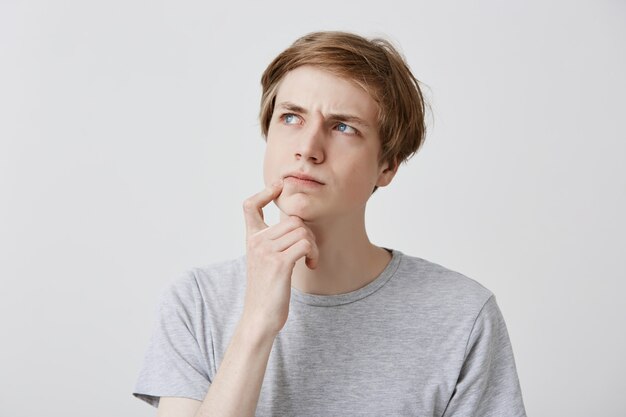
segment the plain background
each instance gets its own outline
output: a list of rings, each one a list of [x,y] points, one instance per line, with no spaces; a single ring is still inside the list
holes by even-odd
[[[368,205],[367,222],[371,241],[436,262],[477,280],[495,293],[509,327],[528,416],[625,416],[626,333],[625,324],[626,192],[624,105],[626,94],[626,7],[623,1],[440,2],[348,1],[221,3],[202,1],[32,1],[0,0],[0,326],[2,338],[0,361],[0,416],[153,416],[156,410],[131,395],[151,332],[158,296],[168,282],[188,269],[239,256],[246,249],[241,201],[263,188],[261,172],[264,147],[257,119],[261,73],[270,60],[298,37],[313,30],[338,29],[388,38],[399,46],[424,88],[433,109],[427,141],[419,153],[400,169],[393,183],[375,194]],[[267,218],[278,218],[272,205]]]

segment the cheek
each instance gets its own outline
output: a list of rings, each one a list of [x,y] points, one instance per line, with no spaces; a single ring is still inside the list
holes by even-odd
[[[263,165],[263,175],[265,184],[268,185],[272,182],[279,178],[281,173],[281,168],[279,164],[279,159],[278,155],[276,151],[268,139],[264,156]]]
[[[360,204],[367,201],[371,195],[375,182],[374,176],[376,175],[376,172],[372,170],[372,164],[360,164],[356,166],[352,166],[352,168],[349,172],[345,172],[345,175],[349,176],[350,180],[345,183],[343,193],[348,201]]]
[[[271,179],[270,165],[269,158],[267,151],[266,151],[264,156],[263,167],[263,175],[264,183],[266,186],[270,183]]]

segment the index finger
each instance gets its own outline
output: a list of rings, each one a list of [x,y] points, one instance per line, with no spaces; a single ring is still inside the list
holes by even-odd
[[[260,192],[246,199],[243,204],[244,214],[246,225],[246,231],[248,236],[253,234],[268,227],[265,223],[262,208],[279,196],[282,191],[283,181],[281,180],[277,180]]]

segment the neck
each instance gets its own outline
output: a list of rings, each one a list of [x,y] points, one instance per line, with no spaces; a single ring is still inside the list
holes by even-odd
[[[356,290],[375,280],[386,267],[391,258],[391,254],[384,249],[370,243],[365,229],[364,212],[357,215],[336,217],[331,220],[304,221],[314,234],[319,252],[318,264],[316,269],[310,269],[306,266],[304,257],[297,261],[292,274],[292,287],[309,294],[326,295],[342,294]],[[281,212],[281,219],[287,216]]]

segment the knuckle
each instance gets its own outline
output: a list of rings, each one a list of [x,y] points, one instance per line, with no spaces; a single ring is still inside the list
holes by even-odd
[[[302,240],[301,243],[303,247],[306,251],[310,251],[312,249],[312,245],[310,241],[306,240]]]
[[[250,235],[247,240],[247,243],[249,247],[258,247],[261,239],[259,233],[255,233],[251,235]]]
[[[242,204],[243,209],[245,212],[249,212],[253,211],[255,207],[254,205],[254,201],[250,198],[246,199],[245,199]]]
[[[313,241],[315,241],[315,237],[314,235],[310,229],[304,226],[301,226],[296,229],[299,236],[303,238],[309,239]]]
[[[304,225],[302,219],[297,216],[295,216],[291,215],[290,217],[289,215],[289,223],[295,227]]]

